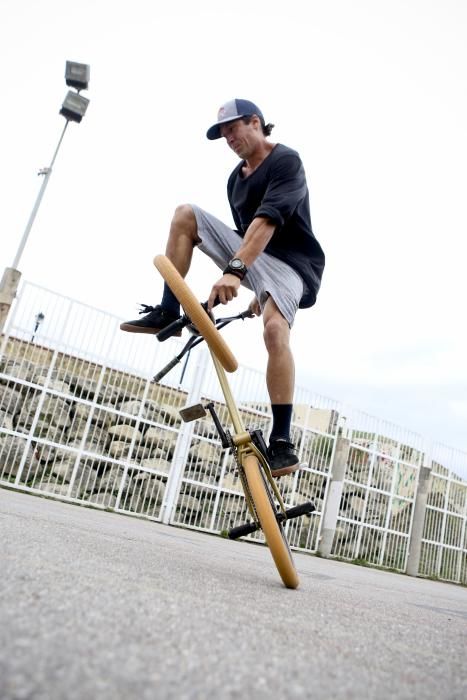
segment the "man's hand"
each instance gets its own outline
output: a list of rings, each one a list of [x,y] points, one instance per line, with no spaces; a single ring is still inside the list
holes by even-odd
[[[208,312],[212,309],[217,296],[221,304],[226,304],[231,301],[235,297],[237,297],[241,281],[236,275],[229,274],[225,274],[214,284],[208,301]]]
[[[248,310],[256,316],[260,316],[261,314],[261,310],[260,305],[257,298],[255,296],[250,303],[248,307]]]

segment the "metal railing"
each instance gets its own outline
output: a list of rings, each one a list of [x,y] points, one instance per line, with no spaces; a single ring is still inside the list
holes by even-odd
[[[225,531],[245,518],[244,499],[230,454],[219,446],[210,418],[187,424],[180,422],[179,409],[192,403],[214,401],[221,417],[226,412],[207,350],[197,349],[182,375],[176,368],[161,385],[151,382],[154,372],[180,350],[180,340],[172,339],[161,345],[152,336],[123,334],[118,330],[119,318],[28,283],[23,283],[0,347],[0,485],[188,527],[214,532]],[[278,482],[288,507],[312,499],[317,507],[312,516],[287,523],[289,541],[294,548],[405,571],[410,550],[420,469],[428,461],[421,436],[355,411],[344,413],[339,403],[317,395],[303,386],[296,389],[292,433],[304,468]],[[467,467],[467,455],[434,446],[431,459],[432,483],[424,513],[425,523],[421,541],[420,574],[460,582],[467,582],[466,482],[455,476],[456,468]],[[268,432],[271,420],[264,376],[258,371],[242,367],[230,378],[245,424]],[[34,322],[38,309],[43,317],[39,328]]]

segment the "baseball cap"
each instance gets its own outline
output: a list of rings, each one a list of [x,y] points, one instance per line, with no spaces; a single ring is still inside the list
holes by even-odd
[[[242,99],[234,99],[227,102],[220,107],[217,117],[217,122],[208,129],[206,135],[209,140],[213,140],[221,138],[220,127],[223,124],[248,116],[255,114],[259,117],[264,125],[264,118],[260,109],[251,101]]]

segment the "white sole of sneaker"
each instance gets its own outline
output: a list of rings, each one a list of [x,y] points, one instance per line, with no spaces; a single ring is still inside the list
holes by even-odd
[[[162,329],[156,329],[148,327],[142,327],[134,326],[130,324],[126,323],[122,323],[120,326],[120,330],[127,332],[136,333],[153,334],[157,334]],[[180,331],[176,333],[175,332],[174,337],[180,337],[183,333]]]
[[[285,467],[275,470],[271,470],[271,472],[274,478],[276,478],[287,475],[293,473],[301,468],[303,465],[299,463],[296,463],[296,464]]]

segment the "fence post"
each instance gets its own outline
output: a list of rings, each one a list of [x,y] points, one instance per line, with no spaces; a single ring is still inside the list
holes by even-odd
[[[0,284],[0,334],[2,333],[11,307],[15,298],[21,277],[21,273],[17,270],[12,268],[5,268]]]
[[[406,573],[411,576],[418,576],[421,553],[422,540],[425,517],[427,498],[429,490],[431,471],[431,467],[421,466],[420,471],[418,484],[414,507],[414,511],[411,534],[409,541],[409,552],[407,560]]]
[[[324,557],[330,557],[337,523],[343,486],[343,482],[350,448],[350,439],[342,437],[337,437],[333,462],[331,468],[331,480],[328,492],[328,496],[324,507],[323,518],[323,523],[320,540],[318,547],[318,553]]]
[[[193,421],[188,423],[182,423],[175,447],[163,502],[161,508],[161,519],[164,524],[170,524],[173,512],[176,507],[177,501],[179,495],[181,483],[187,459],[194,427]],[[197,364],[193,382],[186,401],[186,406],[190,406],[195,402],[199,402],[200,400],[207,367],[208,352],[205,350],[197,353]]]

